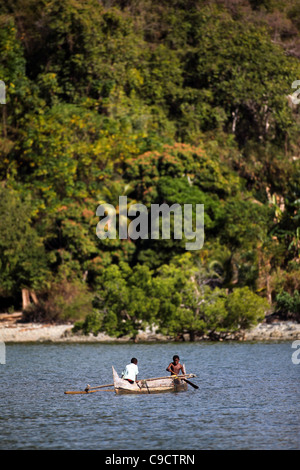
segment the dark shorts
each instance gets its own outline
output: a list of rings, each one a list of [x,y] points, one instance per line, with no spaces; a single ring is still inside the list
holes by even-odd
[[[131,384],[132,384],[134,383],[135,382],[130,379],[124,379],[126,380]]]

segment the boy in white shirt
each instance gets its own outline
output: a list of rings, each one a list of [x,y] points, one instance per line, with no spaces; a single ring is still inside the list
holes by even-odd
[[[121,377],[125,380],[126,380],[130,383],[138,382],[137,377],[138,373],[139,373],[137,365],[138,362],[136,358],[132,358],[130,364],[126,365]]]

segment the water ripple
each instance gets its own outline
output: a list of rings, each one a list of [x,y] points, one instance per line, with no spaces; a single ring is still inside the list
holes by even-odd
[[[291,363],[291,344],[283,343],[221,343],[173,344],[103,345],[95,344],[75,345],[7,345],[7,364],[1,365],[0,424],[0,449],[63,449],[166,450],[174,448],[174,443],[180,447],[191,450],[214,449],[300,449],[299,428],[299,375],[300,367]],[[112,383],[111,364],[120,372],[133,355],[138,357],[141,378],[165,375],[165,369],[174,354],[179,354],[188,371],[196,373],[198,378],[192,380],[199,385],[198,391],[191,388],[186,393],[136,396],[118,396],[113,393],[100,392],[90,395],[63,395],[65,389],[82,389],[88,384]]]

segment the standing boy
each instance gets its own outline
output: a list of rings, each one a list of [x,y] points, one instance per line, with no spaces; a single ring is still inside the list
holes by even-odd
[[[174,355],[173,358],[173,362],[170,363],[166,370],[172,373],[170,374],[173,375],[178,375],[180,372],[181,370],[182,374],[185,374],[183,366],[179,363],[179,359],[180,360],[178,355]]]

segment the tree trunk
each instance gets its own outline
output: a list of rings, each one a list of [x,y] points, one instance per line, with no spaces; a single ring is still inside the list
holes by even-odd
[[[24,311],[30,304],[29,290],[24,288],[22,290],[22,310]]]
[[[32,299],[35,305],[39,304],[38,303],[38,300],[36,295],[34,291],[30,291],[30,296]]]
[[[3,130],[3,135],[6,139],[7,136],[7,132],[6,117],[6,106],[3,106],[2,116]]]
[[[193,342],[195,341],[195,331],[191,330],[190,332],[189,330],[190,341]]]

